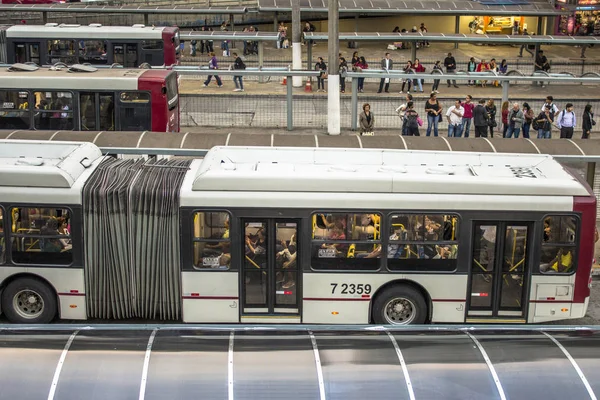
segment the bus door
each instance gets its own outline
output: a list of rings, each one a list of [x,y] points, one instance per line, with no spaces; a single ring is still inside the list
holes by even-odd
[[[290,317],[288,322],[300,322],[299,313],[300,280],[297,257],[300,253],[297,241],[299,224],[299,220],[277,219],[242,219],[242,230],[243,259],[240,277],[241,281],[242,319],[251,318],[247,321],[258,321],[262,318],[267,319],[277,317],[273,322],[284,322],[286,317]]]
[[[135,43],[113,43],[113,63],[117,63],[121,65],[126,68],[136,68],[139,66],[138,57],[138,45]]]
[[[79,103],[80,127],[81,131],[115,131],[115,110],[114,93],[80,92]]]
[[[525,322],[527,306],[528,281],[529,273],[528,245],[532,231],[532,224],[520,222],[473,222],[473,235],[474,241],[472,249],[468,294],[467,301],[468,305],[467,322],[487,321],[493,319],[509,322]]]
[[[21,63],[32,62],[38,65],[41,65],[40,54],[40,47],[39,43],[15,43],[15,63]]]

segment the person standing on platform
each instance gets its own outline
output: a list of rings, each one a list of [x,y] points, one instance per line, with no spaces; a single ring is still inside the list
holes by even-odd
[[[375,117],[374,116],[370,109],[370,105],[367,103],[365,103],[362,108],[363,108],[363,112],[360,113],[359,119],[360,131],[361,135],[372,135],[374,130]]]
[[[566,108],[559,113],[557,120],[557,124],[560,130],[560,138],[565,138],[570,139],[573,137],[574,129],[576,125],[576,119],[575,114],[573,110],[573,103],[567,103]]]
[[[583,130],[582,139],[589,139],[591,134],[592,127],[596,124],[595,120],[593,118],[594,115],[591,110],[592,106],[588,103],[585,107],[582,119],[583,120],[582,127]]]
[[[393,61],[390,57],[390,53],[385,53],[385,57],[381,60],[381,69],[385,71],[386,72],[391,71],[393,68]],[[379,88],[377,93],[382,93],[382,91],[384,87],[384,82],[385,84],[385,93],[389,93],[390,78],[381,78]]]
[[[448,74],[454,74],[456,69],[456,61],[454,57],[453,58],[452,53],[448,53],[448,54],[444,61],[444,65]],[[451,80],[447,80],[448,87],[450,87],[452,81],[452,85],[456,88],[458,88],[457,84],[455,79]]]
[[[217,70],[218,68],[218,64],[216,56],[214,52],[212,52],[208,54],[212,57],[209,61],[209,70]],[[215,74],[214,76],[217,83],[218,87],[223,87],[222,81],[221,80],[219,76]],[[209,84],[213,76],[214,75],[208,75],[207,79],[204,83],[204,87],[208,87]]]
[[[245,70],[246,66],[242,59],[240,58],[236,52],[231,53],[235,59],[233,67],[234,70]],[[239,76],[234,76],[233,79],[236,88],[233,90],[236,92],[243,92],[244,90],[243,82],[243,78],[240,74]]]
[[[513,137],[518,138],[524,120],[524,116],[522,111],[521,111],[519,103],[513,103],[513,109],[509,112],[508,121],[508,127],[505,138],[511,138]]]
[[[438,88],[439,88],[440,79],[434,79],[433,85],[432,88],[432,92],[439,94]],[[432,74],[433,73],[435,73],[433,71],[442,71],[441,63],[438,59],[438,61],[436,61],[432,69]]]
[[[318,61],[315,65],[315,70],[319,71],[319,76],[317,76],[317,80],[318,84],[317,92],[323,91],[323,92],[327,91],[325,89],[324,82],[326,77],[327,71],[327,66],[322,57],[318,57]]]
[[[450,107],[446,113],[448,124],[448,137],[460,137],[462,132],[462,120],[464,113],[464,109],[461,104],[461,100],[456,100],[454,105]]]
[[[475,137],[487,137],[487,132],[489,124],[489,117],[485,107],[485,100],[481,99],[478,104],[473,110],[473,119],[474,125]]]
[[[465,103],[463,105],[464,111],[462,125],[463,132],[458,136],[462,136],[464,131],[464,138],[468,138],[473,115],[474,104],[473,104],[471,95],[467,95],[465,99]]]

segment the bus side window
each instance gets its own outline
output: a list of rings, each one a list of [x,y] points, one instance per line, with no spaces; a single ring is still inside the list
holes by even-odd
[[[388,269],[395,271],[453,271],[457,268],[458,234],[459,219],[457,215],[447,214],[394,214],[390,218],[389,242],[387,251]]]
[[[121,125],[120,130],[140,131],[151,130],[151,109],[150,94],[146,92],[132,92],[121,92],[119,96],[120,105],[119,110],[120,116],[119,120]]]
[[[540,259],[540,272],[547,274],[569,274],[574,272],[576,268],[576,245],[577,219],[572,216],[557,216],[548,216],[544,219],[542,237],[542,249]]]
[[[30,129],[30,120],[31,116],[30,105],[28,99],[30,93],[26,91],[6,90],[0,90],[0,129]]]
[[[72,241],[69,229],[71,212],[67,209],[55,208],[28,208],[15,208],[11,209],[12,223],[11,229],[12,243],[12,262],[20,264],[41,264],[68,265],[72,263]]]
[[[230,236],[229,229],[230,217],[228,213],[224,212],[195,212],[193,216],[193,265],[195,269],[229,269],[231,260],[230,249]]]

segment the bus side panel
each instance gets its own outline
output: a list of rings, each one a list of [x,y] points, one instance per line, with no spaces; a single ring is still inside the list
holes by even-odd
[[[424,289],[426,299],[431,298],[433,308],[432,322],[451,322],[460,323],[464,322],[465,316],[466,297],[468,276],[456,274],[433,275],[427,274],[394,274],[307,273],[303,274],[303,323],[326,323],[330,324],[351,323],[369,323],[369,312],[373,298],[380,293],[379,289],[389,282],[393,281],[400,285],[405,281],[416,284]],[[363,293],[349,294],[352,289]]]
[[[238,273],[225,271],[221,272],[213,271],[183,271],[182,275],[183,321],[187,323],[235,323],[239,322],[239,313],[240,305],[239,296]]]
[[[29,276],[38,277],[42,280],[48,281],[58,295],[59,303],[59,314],[61,319],[86,319],[85,291],[84,274],[83,269],[79,268],[60,268],[54,267],[50,268],[40,267],[29,267],[5,266],[0,268],[0,283],[13,276],[19,274],[28,274]]]
[[[162,32],[163,45],[164,51],[164,65],[166,66],[177,65],[179,62],[176,52],[175,45],[175,36],[178,31],[177,29],[173,30],[174,29],[165,28]]]
[[[543,322],[573,318],[579,317],[574,310],[574,303],[573,303],[576,275],[554,275],[550,274],[546,275],[533,274],[531,277],[531,286],[528,319],[529,323]],[[581,310],[580,306],[577,310]]]
[[[151,94],[151,130],[155,132],[167,132],[169,127],[169,115],[167,101],[165,78],[166,74],[162,71],[148,71],[140,76],[138,83],[138,90],[143,91],[149,91]]]
[[[576,303],[583,303],[590,297],[590,283],[594,253],[595,241],[594,243],[596,224],[596,199],[588,185],[589,196],[577,196],[573,198],[573,211],[581,213],[581,225],[579,233],[579,246],[577,260],[577,266],[575,286],[575,290],[573,300]]]

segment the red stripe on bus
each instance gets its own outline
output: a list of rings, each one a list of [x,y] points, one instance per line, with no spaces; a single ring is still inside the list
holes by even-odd
[[[58,293],[59,296],[85,296],[85,293],[73,292],[65,292],[61,293]]]
[[[203,299],[222,300],[238,300],[239,298],[240,297],[228,296],[182,296],[183,299]]]
[[[364,298],[360,297],[362,298],[303,298],[303,300],[308,301],[369,301],[372,299],[368,298]]]
[[[555,300],[530,300],[530,303],[563,303],[572,304],[575,302],[571,301]]]
[[[466,302],[466,300],[464,299],[432,299],[432,302]]]

